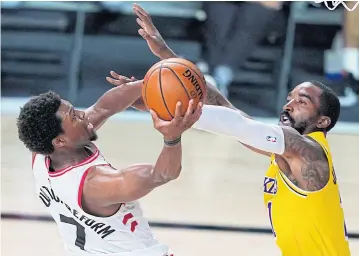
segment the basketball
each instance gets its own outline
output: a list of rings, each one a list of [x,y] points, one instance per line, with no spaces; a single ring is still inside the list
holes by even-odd
[[[150,68],[145,76],[142,91],[142,96],[147,108],[156,112],[159,118],[167,121],[171,120],[175,115],[176,102],[181,101],[182,104],[181,109],[181,115],[184,115],[188,107],[189,101],[193,99],[196,107],[206,96],[206,84],[204,76],[194,64],[187,60],[180,58],[170,58],[157,63]]]

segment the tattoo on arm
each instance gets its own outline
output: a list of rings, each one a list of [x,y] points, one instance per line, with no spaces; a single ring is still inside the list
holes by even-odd
[[[289,127],[283,127],[284,136],[285,140],[285,150],[283,157],[290,162],[293,162],[289,160],[296,158],[301,159],[299,164],[296,166],[294,163],[291,167],[291,171],[294,176],[298,180],[300,187],[309,191],[315,191],[320,189],[324,187],[327,183],[329,179],[329,167],[327,158],[323,150],[320,145],[316,142],[308,138],[301,135],[296,131]]]
[[[248,118],[253,119],[249,115],[242,111],[234,107],[230,101],[221,94],[217,88],[213,85],[207,82],[207,95],[206,99],[204,103],[210,105],[214,105],[226,107],[240,112],[242,115]]]
[[[322,161],[314,161],[312,162],[308,162],[302,165],[301,170],[302,177],[306,182],[306,190],[311,191],[316,191],[321,189],[327,184],[329,177],[329,175],[328,164]]]

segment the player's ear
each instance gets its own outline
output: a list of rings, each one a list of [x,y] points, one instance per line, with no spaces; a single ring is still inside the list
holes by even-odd
[[[66,141],[64,137],[60,135],[61,136],[58,136],[52,140],[52,145],[56,148],[64,147],[66,143]]]
[[[317,127],[323,129],[327,128],[331,123],[331,119],[327,116],[322,116],[318,119],[317,123]]]

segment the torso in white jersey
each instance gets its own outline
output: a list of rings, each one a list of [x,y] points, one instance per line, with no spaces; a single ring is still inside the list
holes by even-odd
[[[94,166],[106,165],[111,166],[105,160],[96,147],[91,143],[90,148],[93,153],[87,158],[80,163],[61,170],[50,172],[49,169],[50,160],[47,156],[41,155],[36,155],[33,159],[33,171],[35,176],[36,186],[36,191],[40,199],[47,208],[56,222],[61,236],[65,244],[66,249],[73,255],[93,255],[144,256],[170,256],[171,254],[168,247],[159,243],[155,238],[150,229],[148,222],[143,216],[139,203],[135,201],[134,202],[122,204],[118,211],[113,215],[109,217],[96,217],[84,212],[81,205],[82,190],[85,179],[89,169]]]

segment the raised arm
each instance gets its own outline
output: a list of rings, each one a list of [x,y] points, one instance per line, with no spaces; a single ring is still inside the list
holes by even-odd
[[[138,18],[136,20],[141,27],[138,32],[146,41],[149,47],[154,54],[162,60],[169,58],[176,58],[177,56],[170,48],[162,37],[155,25],[154,25],[150,16],[143,8],[136,4],[133,4],[133,9]],[[208,105],[212,105],[223,106],[237,111],[246,117],[251,118],[251,117],[242,111],[236,108],[230,103],[228,99],[223,96],[215,86],[207,82],[207,96],[204,103]],[[272,155],[267,152],[254,148],[248,145],[241,143],[246,147],[257,153],[268,156]],[[138,109],[144,110],[144,103],[140,97],[133,106]]]
[[[112,213],[117,209],[119,204],[136,200],[146,195],[155,188],[177,178],[181,170],[182,155],[181,134],[192,126],[200,117],[202,105],[194,106],[193,101],[191,101],[184,117],[180,117],[180,111],[181,105],[177,103],[177,108],[175,114],[175,118],[169,122],[160,120],[154,112],[151,112],[155,128],[163,134],[164,138],[164,145],[155,165],[147,164],[140,164],[134,165],[118,170],[108,166],[98,166],[91,169],[86,177],[83,189],[82,204],[86,211],[100,215],[107,215]]]
[[[111,116],[126,109],[134,103],[141,95],[142,85],[142,81],[134,81],[116,80],[117,87],[110,89],[99,98],[96,103],[91,106],[85,110],[85,114],[89,119],[89,120],[94,126],[96,130]],[[113,71],[110,72],[112,76],[118,75]],[[112,78],[107,77],[107,79],[109,82]]]

